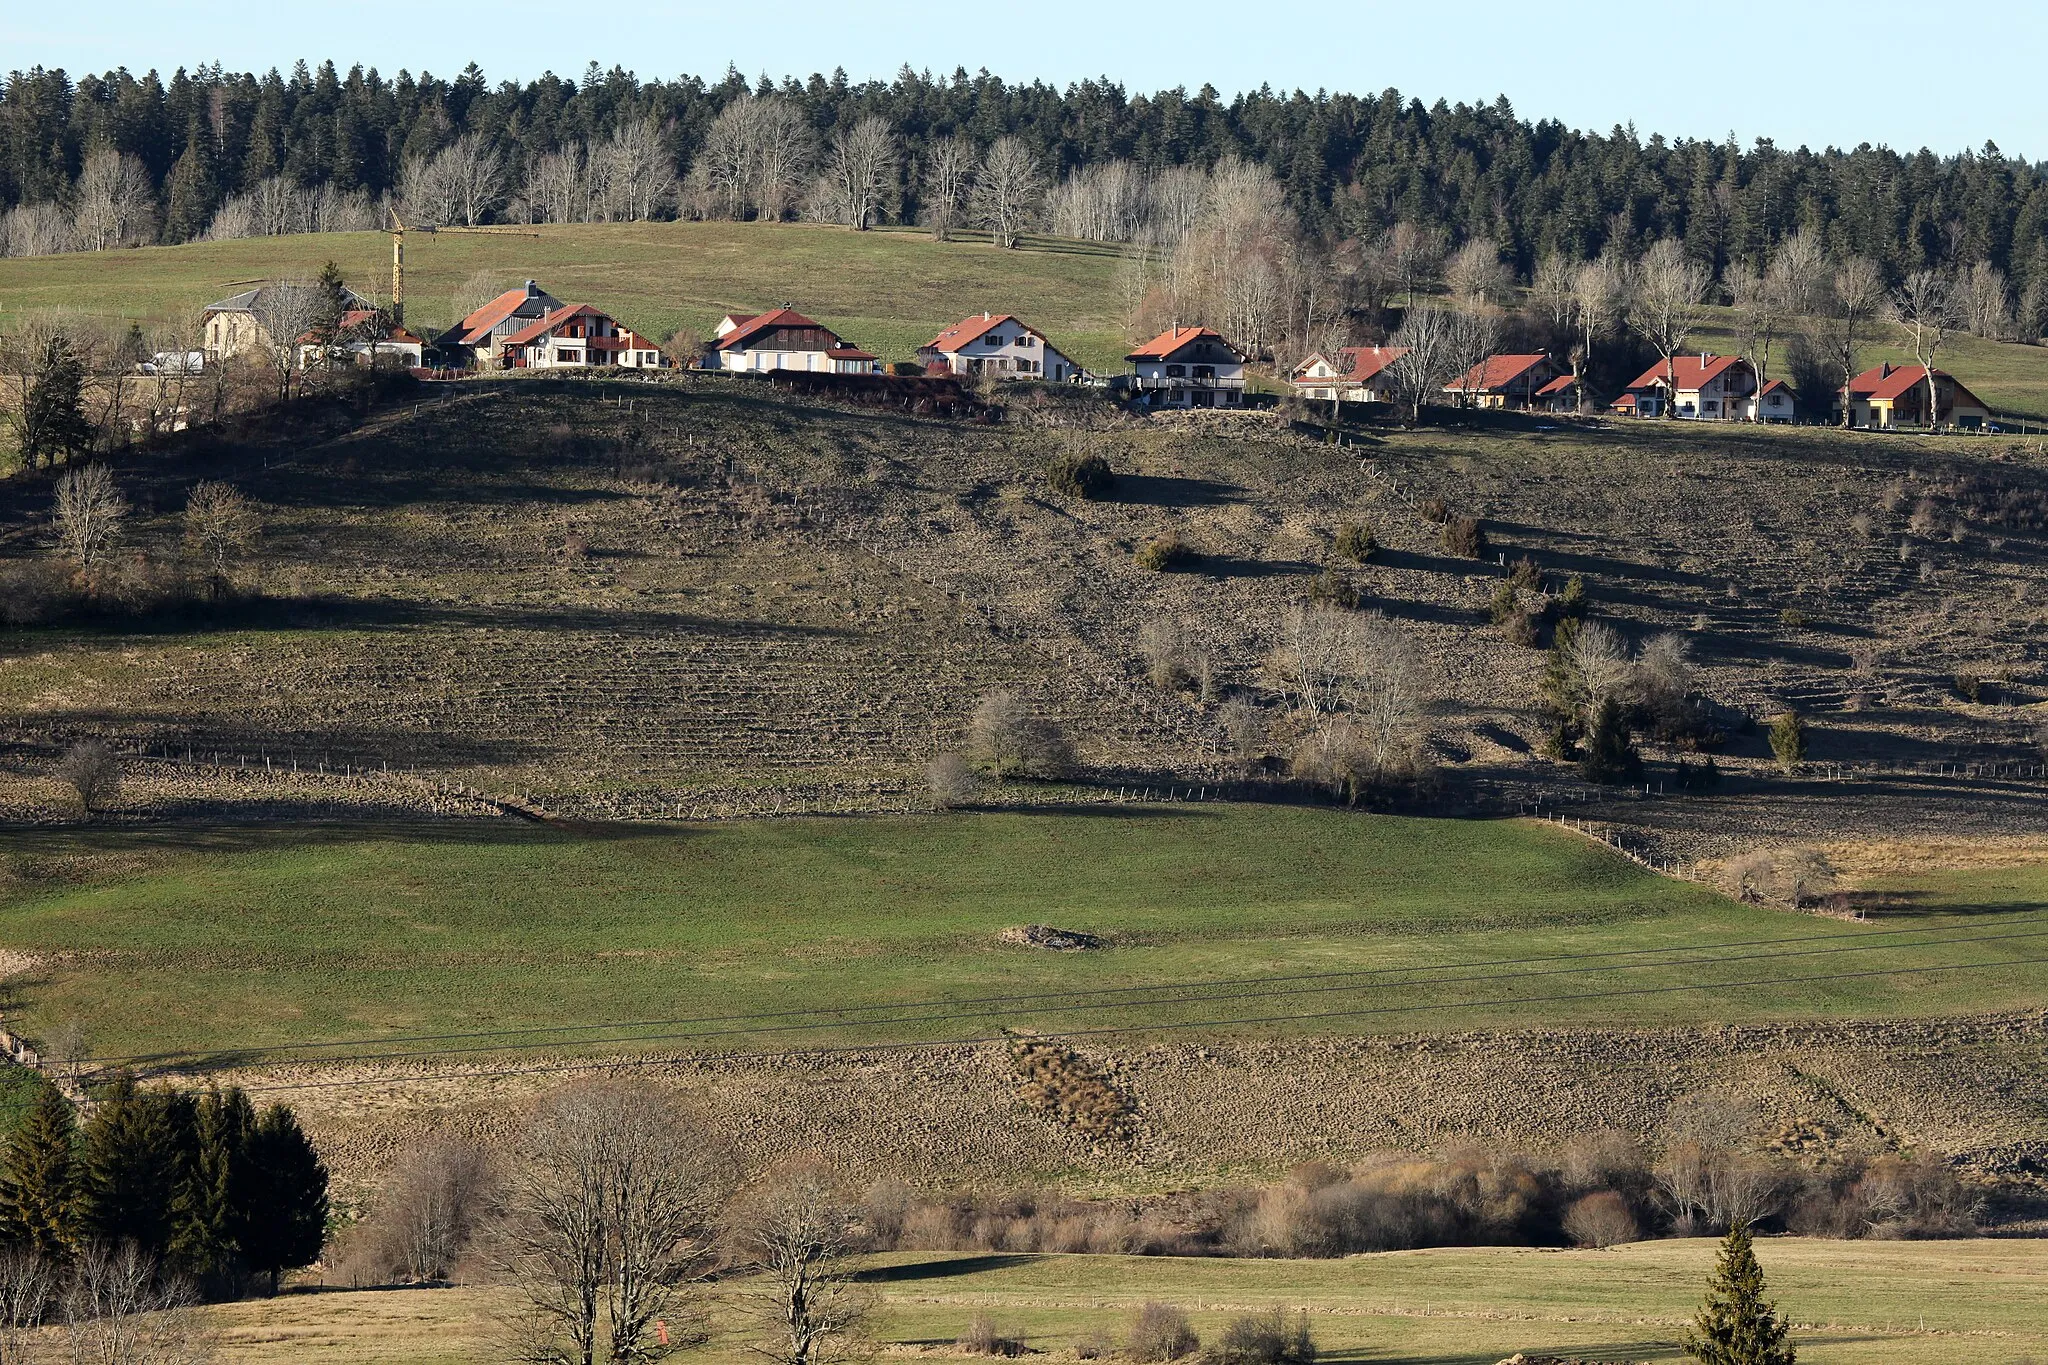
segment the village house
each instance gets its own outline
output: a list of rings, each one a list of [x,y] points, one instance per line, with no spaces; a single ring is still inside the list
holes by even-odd
[[[1052,345],[1047,336],[1010,314],[997,315],[986,312],[955,323],[918,350],[918,356],[928,372],[962,375],[984,375],[1008,379],[1038,379],[1057,383],[1086,378],[1086,372]]]
[[[564,305],[530,279],[519,289],[509,290],[467,315],[463,320],[436,339],[434,348],[451,356],[466,368],[495,369],[502,361],[502,341],[552,313],[562,310]]]
[[[1444,388],[1444,393],[1457,397],[1464,406],[1492,409],[1527,409],[1533,406],[1537,393],[1560,375],[1559,369],[1547,354],[1495,354],[1480,362]]]
[[[267,284],[209,304],[202,312],[203,348],[208,357],[218,360],[230,359],[245,353],[261,353],[270,349],[271,337],[259,318],[271,286]],[[344,307],[349,310],[372,310],[373,304],[345,287],[342,291]]]
[[[659,347],[590,305],[569,305],[549,313],[499,341],[499,362],[505,369],[541,369],[610,366],[631,369],[660,369],[667,363]]]
[[[1796,418],[1796,397],[1788,385],[1781,380],[1770,380],[1760,392],[1738,402],[1738,415],[1744,420],[1771,423],[1781,422],[1790,423]]]
[[[389,326],[380,310],[352,308],[340,317],[332,341],[323,348],[310,332],[300,339],[299,368],[306,369],[325,363],[343,362],[366,368],[389,367],[416,368],[422,364],[425,344],[421,338],[401,327]]]
[[[1317,351],[1304,359],[1290,374],[1290,381],[1302,397],[1318,400],[1353,402],[1394,402],[1396,397],[1388,367],[1406,353],[1406,347],[1344,347],[1330,356]]]
[[[702,368],[746,372],[795,371],[849,374],[879,373],[877,356],[853,346],[822,325],[786,306],[756,315],[731,314],[722,319],[701,360]]]
[[[1613,405],[1615,412],[1644,417],[1657,417],[1669,414],[1688,420],[1729,420],[1741,418],[1748,406],[1743,402],[1756,392],[1754,369],[1739,357],[1702,353],[1675,357],[1668,378],[1662,361],[1645,371]]]
[[[1210,408],[1243,406],[1246,354],[1211,328],[1174,326],[1126,356],[1134,371],[1122,383],[1150,407]]]
[[[1530,404],[1534,410],[1554,414],[1576,414],[1581,411],[1584,390],[1579,380],[1574,376],[1568,374],[1557,377],[1537,390]]]
[[[1927,416],[1928,396],[1927,369],[1919,365],[1899,366],[1883,363],[1860,374],[1846,386],[1845,399],[1851,427],[1881,431],[1901,426],[1951,425],[1968,428],[1979,427],[1992,419],[1989,407],[1951,375],[1938,369],[1933,372],[1937,407],[1931,424]]]

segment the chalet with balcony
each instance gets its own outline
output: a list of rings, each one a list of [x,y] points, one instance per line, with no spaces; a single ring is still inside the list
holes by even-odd
[[[1531,404],[1533,410],[1560,415],[1578,414],[1582,408],[1584,389],[1578,378],[1567,373],[1552,380],[1537,390]]]
[[[1845,387],[1844,400],[1852,428],[1886,430],[1904,426],[1935,426],[1980,427],[1992,419],[1991,409],[1955,378],[1940,369],[1934,370],[1935,406],[1930,422],[1927,368],[1918,365],[1899,366],[1883,363],[1858,375]]]
[[[702,368],[744,372],[804,371],[818,373],[869,374],[880,372],[877,357],[846,342],[828,328],[786,306],[756,315],[731,314],[722,319],[701,360]]]
[[[1058,350],[1043,333],[1011,315],[985,312],[951,325],[918,351],[918,357],[930,374],[981,375],[1002,379],[1031,379],[1059,383],[1082,380],[1087,372]]]
[[[1751,406],[1747,401],[1756,393],[1755,370],[1741,357],[1702,353],[1675,357],[1669,376],[1662,361],[1648,369],[1628,387],[1624,396],[1631,400],[1625,408],[1618,399],[1614,410],[1644,417],[1674,416],[1692,420],[1740,420]]]
[[[1240,408],[1244,402],[1246,353],[1211,328],[1174,326],[1126,356],[1133,369],[1122,383],[1144,406],[1156,408]]]
[[[659,346],[589,305],[569,305],[550,312],[499,341],[499,363],[502,368],[526,370],[599,367],[603,366],[645,370],[665,368],[666,362]]]
[[[1290,381],[1301,396],[1316,400],[1354,402],[1394,402],[1396,397],[1389,367],[1407,352],[1405,347],[1344,347],[1329,355],[1319,352],[1310,354],[1290,374]]]
[[[502,366],[505,340],[551,314],[562,311],[566,305],[528,279],[521,288],[507,291],[475,310],[435,340],[434,348],[466,368],[489,369]]]

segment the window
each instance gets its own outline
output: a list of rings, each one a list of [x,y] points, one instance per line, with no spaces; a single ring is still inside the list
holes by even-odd
[[[1165,373],[1167,378],[1183,378],[1186,374],[1186,367],[1178,364],[1170,364],[1165,366]]]

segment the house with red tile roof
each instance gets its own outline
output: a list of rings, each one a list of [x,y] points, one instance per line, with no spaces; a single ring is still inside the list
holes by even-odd
[[[747,372],[790,370],[827,373],[866,374],[880,372],[877,357],[846,342],[828,328],[785,305],[756,315],[731,314],[723,318],[701,361],[703,368]]]
[[[1366,402],[1393,402],[1396,397],[1388,367],[1408,352],[1406,347],[1343,347],[1330,354],[1313,352],[1296,366],[1289,377],[1297,392],[1306,398],[1329,401]]]
[[[1550,381],[1537,390],[1530,404],[1534,410],[1556,414],[1576,414],[1582,410],[1583,387],[1576,376],[1564,374]]]
[[[450,355],[467,366],[480,369],[494,368],[501,363],[503,340],[552,312],[560,311],[565,305],[530,279],[520,288],[507,291],[475,310],[434,340],[435,349]]]
[[[498,341],[498,357],[501,368],[522,370],[608,366],[631,369],[665,369],[667,362],[658,345],[625,327],[590,305],[566,305],[543,315]]]
[[[1243,406],[1247,354],[1214,330],[1206,327],[1175,325],[1130,353],[1124,358],[1134,369],[1120,383],[1148,407],[1210,408]]]
[[[1938,369],[1934,371],[1935,409],[1932,423],[1928,419],[1929,392],[1925,366],[1899,366],[1883,363],[1856,376],[1846,387],[1844,397],[1851,427],[1880,430],[1904,426],[1951,425],[1965,427],[1981,426],[1994,415],[1987,405],[1950,374]]]
[[[1006,379],[1036,379],[1051,382],[1076,381],[1086,377],[1086,371],[1054,347],[1046,335],[1012,315],[985,313],[969,317],[945,329],[917,352],[927,371],[960,375],[984,375]]]
[[[1492,355],[1479,362],[1443,389],[1445,394],[1455,396],[1463,406],[1499,409],[1526,409],[1531,407],[1536,393],[1559,376],[1559,367],[1545,353]]]
[[[1742,420],[1770,423],[1791,423],[1796,417],[1796,396],[1785,381],[1774,379],[1767,382],[1761,392],[1738,401],[1737,414]]]
[[[341,315],[330,343],[324,349],[310,332],[299,339],[299,365],[301,369],[341,361],[372,368],[380,366],[412,368],[422,365],[425,342],[420,337],[401,327],[391,325],[379,309],[365,307],[349,309]]]
[[[1755,372],[1748,362],[1738,357],[1703,353],[1674,357],[1670,375],[1662,361],[1651,367],[1627,387],[1626,394],[1633,397],[1632,414],[1647,417],[1673,416],[1699,420],[1731,420],[1743,417],[1747,399],[1756,392]]]

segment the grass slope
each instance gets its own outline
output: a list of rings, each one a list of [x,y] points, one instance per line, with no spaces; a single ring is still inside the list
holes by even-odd
[[[0,904],[0,939],[37,962],[13,983],[31,1026],[86,1017],[99,1053],[215,1049],[406,1030],[550,1025],[798,1011],[766,1032],[759,1021],[702,1027],[705,1036],[642,1045],[728,1049],[988,1036],[1000,1023],[1056,1029],[1219,1021],[1248,1034],[1952,1013],[2024,1004],[2042,997],[2038,939],[1697,963],[1662,956],[1731,942],[1827,936],[1800,949],[1886,942],[1876,929],[1971,927],[1972,935],[2039,928],[2023,895],[1998,908],[1928,902],[1913,921],[1849,927],[1792,919],[1650,875],[1574,837],[1533,825],[1375,817],[1300,808],[1207,806],[1145,814],[987,814],[918,819],[776,821],[628,831],[599,839],[509,826],[20,833],[13,841],[21,867],[108,868],[72,884],[18,883]],[[1145,983],[1435,967],[1426,980],[1296,981],[1296,994],[1055,1010],[1031,1003],[934,1009],[912,1021],[867,1028],[813,1017],[818,1007],[1141,986]],[[1036,921],[1097,933],[1117,945],[1107,952],[1057,955],[999,945],[999,929]],[[1451,965],[1588,953],[1648,954],[1646,961],[1537,962],[1510,979]],[[1857,979],[1854,972],[1977,961],[2006,963],[1993,970]],[[1663,989],[1793,977],[1804,980],[1734,989]],[[1652,994],[1559,999],[1640,987]]]
[[[1104,245],[1031,238],[1020,251],[1003,252],[970,238],[942,244],[909,229],[866,233],[802,224],[647,223],[540,227],[526,235],[412,234],[407,241],[407,318],[416,327],[445,327],[457,317],[451,295],[480,270],[507,288],[533,277],[564,301],[595,304],[645,334],[664,338],[681,326],[707,337],[724,311],[756,311],[788,302],[888,360],[907,360],[942,327],[983,309],[1017,313],[1047,332],[1070,355],[1094,369],[1118,369],[1124,350],[1113,275],[1117,251]],[[386,233],[351,233],[252,239],[0,261],[0,298],[8,311],[61,307],[109,317],[159,321],[195,316],[204,305],[261,279],[317,272],[332,258],[356,287],[375,298],[388,297],[390,246]]]
[[[1715,1242],[1687,1240],[1640,1243],[1600,1252],[1551,1252],[1504,1248],[1447,1249],[1359,1256],[1340,1261],[1194,1261],[1163,1258],[1010,1255],[883,1257],[867,1274],[877,1294],[877,1335],[885,1355],[957,1359],[952,1343],[980,1311],[1054,1360],[1073,1359],[1074,1345],[1093,1332],[1123,1336],[1134,1307],[1151,1298],[1189,1308],[1197,1332],[1211,1340],[1234,1313],[1274,1306],[1308,1310],[1324,1359],[1396,1365],[1489,1365],[1516,1351],[1672,1362],[1713,1260]],[[2048,1290],[2048,1264],[2028,1242],[1828,1242],[1773,1238],[1758,1247],[1772,1294],[1797,1327],[1799,1357],[1812,1365],[2001,1365],[2048,1352],[2048,1331],[2036,1307]],[[465,1289],[296,1295],[211,1309],[228,1363],[263,1365],[307,1357],[363,1365],[446,1365],[494,1358],[516,1305],[504,1290]],[[721,1363],[746,1359],[745,1324],[735,1309],[744,1281],[715,1290],[711,1340],[685,1359]]]

